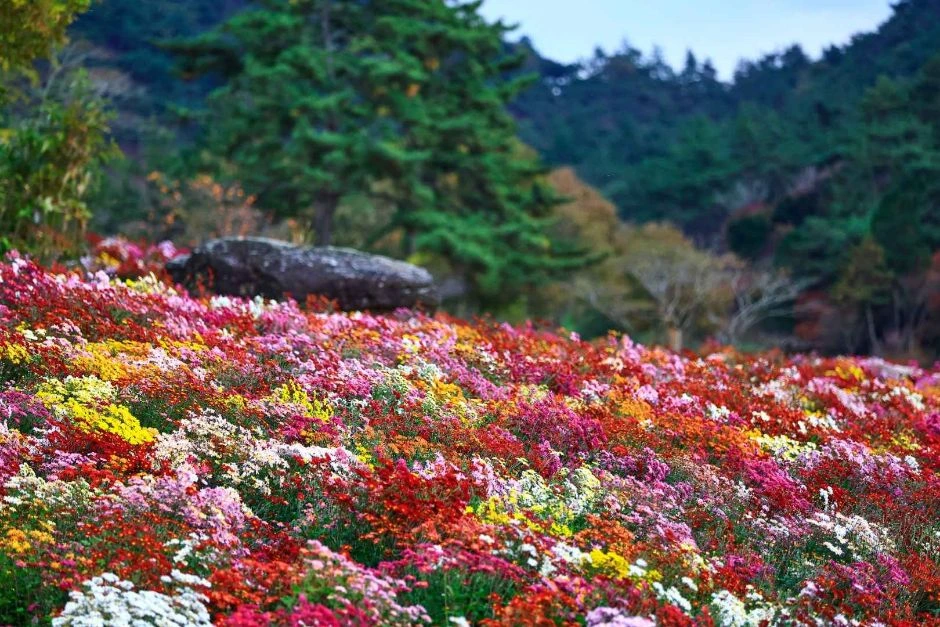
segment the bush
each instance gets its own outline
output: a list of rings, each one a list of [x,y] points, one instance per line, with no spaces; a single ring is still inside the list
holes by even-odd
[[[78,72],[68,78],[55,98],[39,98],[33,111],[11,121],[13,126],[3,129],[0,124],[0,234],[0,249],[14,248],[48,259],[77,253],[91,214],[85,202],[86,195],[98,176],[102,164],[115,152],[108,138],[108,116],[97,97],[92,94],[84,73]]]

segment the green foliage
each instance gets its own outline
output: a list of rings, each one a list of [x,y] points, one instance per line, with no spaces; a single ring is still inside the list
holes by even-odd
[[[319,244],[331,243],[334,212],[345,195],[366,189],[374,182],[402,167],[402,162],[412,156],[395,147],[395,129],[391,121],[379,115],[370,99],[378,84],[368,79],[377,58],[361,54],[362,44],[350,33],[367,32],[369,17],[357,3],[322,1],[289,2],[270,0],[259,7],[238,14],[211,33],[173,47],[182,57],[184,73],[215,73],[224,83],[210,95],[211,122],[208,127],[207,145],[214,154],[226,154],[237,168],[236,175],[250,191],[258,194],[260,205],[284,217],[308,211],[314,214],[313,225]]]
[[[676,139],[665,155],[650,158],[639,164],[635,170],[633,184],[623,193],[616,193],[611,196],[625,214],[641,221],[668,220],[684,226],[709,230],[724,220],[724,212],[719,203],[718,194],[727,189],[733,173],[728,144],[720,128],[703,116],[695,116],[681,126]]]
[[[937,208],[933,212],[934,216],[933,224],[928,223],[928,208],[929,200],[922,182],[908,178],[900,181],[885,193],[873,215],[871,229],[873,237],[885,249],[885,260],[888,266],[895,274],[900,275],[923,270],[928,266],[932,252],[940,245]]]
[[[582,256],[559,246],[546,234],[555,194],[536,179],[541,170],[535,157],[520,148],[505,104],[525,85],[524,80],[503,78],[522,61],[504,51],[505,26],[487,24],[477,13],[478,5],[404,0],[375,3],[269,0],[238,14],[208,34],[170,46],[180,55],[184,74],[216,76],[223,84],[210,95],[205,145],[212,154],[224,155],[235,165],[235,175],[258,200],[258,206],[281,216],[308,219],[320,245],[332,242],[336,209],[353,198],[371,198],[393,206],[390,221],[376,235],[400,229],[403,255],[421,253],[443,257],[453,271],[469,280],[474,296],[482,301],[497,302],[515,296],[516,288],[583,262]]]
[[[863,240],[849,251],[839,277],[833,288],[833,295],[836,301],[855,307],[865,307],[886,302],[892,276],[885,262],[885,249],[870,236]]]
[[[0,6],[0,73],[25,72],[33,78],[37,77],[32,63],[37,59],[50,57],[56,47],[65,42],[67,28],[79,13],[88,9],[92,0],[6,0]]]
[[[727,234],[729,248],[740,257],[753,260],[760,256],[766,247],[772,231],[772,225],[770,219],[765,214],[756,214],[739,218],[729,223]]]
[[[91,214],[84,200],[104,161],[112,154],[112,147],[107,138],[107,114],[100,101],[91,91],[84,72],[78,71],[62,79],[53,91],[42,90],[41,97],[30,100],[27,112],[20,116],[9,112],[3,119],[5,128],[0,136],[0,233],[4,234],[3,246],[14,247],[46,258],[76,253]]]
[[[112,152],[107,138],[107,116],[102,102],[93,92],[84,71],[63,65],[53,54],[66,40],[66,30],[78,13],[90,7],[90,0],[13,0],[0,5],[0,250],[15,248],[47,258],[76,253],[90,215],[85,200],[102,163]],[[44,62],[42,73],[38,69],[38,62]]]
[[[16,557],[12,555],[0,554],[0,624],[19,625],[33,624],[36,616],[47,616],[54,610],[63,606],[67,599],[67,592],[42,580],[40,572],[36,569],[18,566]]]
[[[811,216],[800,227],[792,230],[782,239],[775,252],[775,261],[778,266],[790,269],[799,276],[814,278],[822,282],[828,282],[834,279],[843,260],[845,252],[864,237],[867,227],[866,221],[862,219],[843,220],[817,216]]]
[[[479,572],[470,572],[457,568],[448,568],[422,573],[413,573],[417,580],[427,585],[414,587],[401,597],[410,605],[420,605],[425,608],[435,625],[446,625],[450,617],[462,616],[471,624],[477,624],[484,619],[493,619],[493,594],[502,599],[512,598],[517,588],[516,583],[495,573]]]
[[[250,3],[246,0],[96,0],[90,10],[80,16],[70,30],[73,39],[84,41],[113,53],[94,60],[94,65],[125,72],[135,84],[134,94],[122,100],[121,106],[128,112],[140,117],[138,124],[153,114],[168,123],[174,110],[201,105],[212,84],[204,82],[186,82],[179,80],[174,56],[160,46],[167,40],[196,36],[205,32]],[[129,139],[148,139],[131,132]]]

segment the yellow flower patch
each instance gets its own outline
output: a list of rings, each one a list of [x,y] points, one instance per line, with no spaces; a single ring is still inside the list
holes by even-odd
[[[65,381],[49,380],[41,385],[35,396],[58,415],[68,418],[84,431],[101,431],[117,435],[131,444],[141,444],[153,441],[158,433],[155,429],[142,427],[139,422],[126,407],[110,402],[115,396],[114,389],[109,382],[92,376],[83,378],[68,377]]]
[[[52,543],[54,539],[49,533],[38,530],[33,530],[25,531],[15,528],[7,529],[6,535],[0,537],[0,550],[10,553],[17,554],[21,554],[25,553],[31,549],[34,543]]]
[[[13,364],[20,364],[29,360],[29,353],[24,346],[17,344],[8,344],[0,348],[0,358]]]
[[[158,433],[155,429],[142,427],[136,417],[135,418],[125,406],[110,404],[100,411],[95,408],[83,405],[73,399],[69,399],[62,406],[75,421],[80,428],[87,431],[101,431],[117,435],[129,443],[137,445],[153,441]]]
[[[303,408],[304,414],[310,417],[326,422],[330,420],[333,416],[333,408],[328,402],[315,398],[311,398],[307,392],[297,383],[292,380],[284,385],[277,388],[272,391],[271,400],[282,403],[290,404]]]

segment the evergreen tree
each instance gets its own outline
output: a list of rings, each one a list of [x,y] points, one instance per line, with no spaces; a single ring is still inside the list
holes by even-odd
[[[238,14],[209,35],[173,47],[182,55],[184,71],[196,74],[215,72],[225,83],[211,96],[212,126],[208,132],[210,148],[234,162],[245,186],[259,196],[259,204],[287,217],[312,206],[315,210],[314,226],[319,244],[330,243],[332,218],[339,203],[351,194],[374,194],[398,208],[388,229],[404,231],[404,253],[427,252],[443,255],[457,271],[469,278],[476,295],[489,300],[516,293],[515,288],[538,280],[544,273],[582,262],[577,254],[567,255],[546,235],[549,213],[557,200],[537,178],[542,170],[534,156],[520,148],[506,104],[526,83],[526,78],[508,78],[525,57],[508,53],[502,38],[508,29],[503,24],[489,24],[478,14],[479,3],[450,3],[443,0],[387,0],[367,2],[348,0],[264,0],[259,8]]]
[[[445,256],[459,273],[472,278],[473,292],[486,301],[498,301],[514,296],[516,287],[536,281],[547,273],[581,263],[577,255],[571,255],[546,235],[551,213],[558,199],[539,178],[544,172],[533,152],[520,145],[515,135],[515,124],[506,106],[532,79],[525,75],[510,79],[526,58],[521,54],[507,54],[504,37],[510,29],[500,23],[487,24],[478,13],[480,2],[460,3],[420,0],[386,0],[382,2],[375,37],[380,50],[396,50],[419,62],[424,72],[420,82],[410,87],[412,99],[399,100],[405,148],[429,156],[392,183],[400,196],[392,226],[404,229],[406,252],[425,251]]]
[[[733,164],[730,160],[728,142],[720,126],[704,116],[697,116],[685,122],[679,132],[679,137],[669,148],[667,154],[644,160],[636,170],[633,185],[614,197],[630,216],[645,220],[669,220],[693,232],[713,234],[721,227],[725,218],[724,210],[718,206],[716,195],[726,188]]]
[[[396,143],[398,122],[388,117],[373,95],[381,86],[375,79],[381,59],[362,51],[362,33],[368,32],[375,17],[369,4],[337,0],[263,0],[258,8],[239,13],[207,35],[170,46],[183,57],[182,70],[191,75],[218,74],[225,83],[210,95],[211,122],[206,136],[209,150],[233,162],[244,187],[258,195],[259,205],[280,216],[301,216],[309,219],[318,243],[325,246],[332,241],[333,217],[343,197],[369,189],[375,181],[395,174],[412,155],[404,154]]]

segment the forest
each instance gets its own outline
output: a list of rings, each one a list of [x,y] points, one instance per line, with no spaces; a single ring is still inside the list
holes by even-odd
[[[3,181],[36,181],[0,187],[0,215],[7,247],[79,256],[88,233],[194,245],[207,237],[248,233],[376,251],[427,266],[449,289],[448,310],[515,321],[537,319],[594,337],[613,329],[678,348],[714,341],[743,347],[875,354],[930,362],[940,346],[940,0],[902,0],[882,26],[812,59],[798,45],[739,65],[731,82],[720,81],[710,62],[689,53],[682,69],[628,46],[612,51],[596,50],[578,64],[562,64],[543,57],[516,29],[480,18],[478,4],[398,0],[376,4],[335,1],[156,0],[42,0],[28,17],[8,12],[0,18],[22,25],[64,15],[59,34],[27,56],[5,59],[0,154]]]

